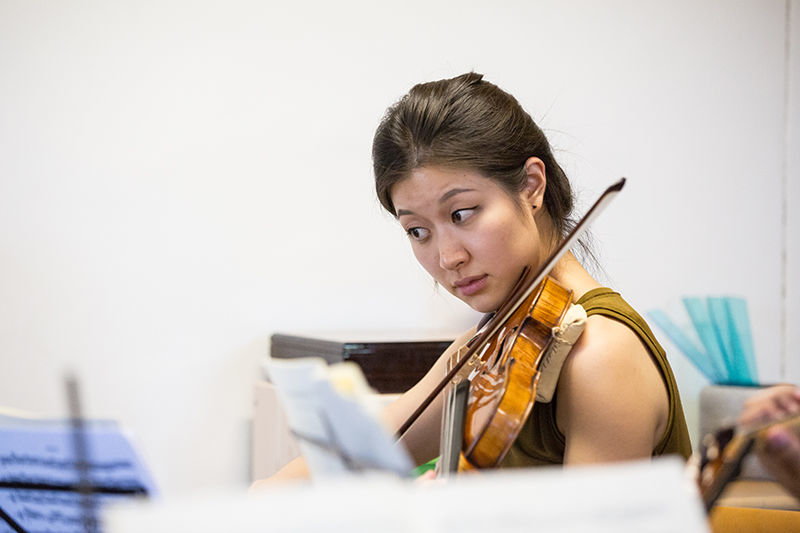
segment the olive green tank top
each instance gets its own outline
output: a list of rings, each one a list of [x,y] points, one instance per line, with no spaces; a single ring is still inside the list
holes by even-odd
[[[586,293],[576,303],[583,306],[588,316],[602,315],[624,323],[638,336],[648,349],[658,367],[667,388],[669,403],[668,418],[664,434],[652,452],[652,455],[678,454],[687,459],[692,452],[688,432],[676,382],[664,351],[643,318],[617,293],[607,288],[597,288]],[[518,467],[563,464],[565,445],[565,438],[556,425],[556,409],[558,388],[551,403],[536,403],[511,449],[499,466],[504,467]]]

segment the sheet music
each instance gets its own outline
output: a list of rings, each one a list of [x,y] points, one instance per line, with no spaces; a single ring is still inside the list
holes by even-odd
[[[394,442],[393,437],[379,422],[377,404],[371,404],[369,390],[359,368],[353,363],[340,363],[329,366],[321,359],[303,358],[290,360],[272,359],[265,363],[265,369],[275,387],[286,412],[289,425],[297,437],[302,453],[307,460],[313,477],[338,476],[372,470],[389,471],[401,476],[408,476],[414,466],[404,448]]]
[[[26,532],[83,533],[80,496],[77,492],[78,476],[73,453],[71,429],[69,421],[55,420],[24,419],[2,416],[0,420],[0,509]],[[111,422],[86,422],[86,436],[89,448],[90,478],[92,487],[107,493],[94,495],[94,501],[100,508],[108,502],[129,499],[135,494],[154,496],[156,488],[149,474],[143,467],[127,437]],[[14,532],[6,518],[0,518],[0,532]]]

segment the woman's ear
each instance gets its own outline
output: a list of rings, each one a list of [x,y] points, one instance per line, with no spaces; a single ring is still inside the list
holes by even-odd
[[[545,166],[542,160],[537,157],[529,157],[526,161],[524,167],[526,175],[526,184],[522,193],[524,202],[532,207],[535,212],[543,206],[546,186],[546,173]]]

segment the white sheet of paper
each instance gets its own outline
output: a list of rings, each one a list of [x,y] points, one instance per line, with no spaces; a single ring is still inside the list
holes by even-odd
[[[401,476],[408,476],[414,466],[404,448],[394,442],[393,437],[380,423],[368,403],[366,383],[356,366],[356,385],[363,381],[363,391],[354,390],[352,395],[347,396],[337,391],[331,380],[332,370],[322,359],[304,358],[300,359],[271,359],[265,363],[266,369],[284,407],[290,428],[296,433],[330,445],[330,450],[298,437],[299,445],[314,477],[337,476],[353,473],[362,469],[388,471]],[[332,449],[338,449],[342,453],[337,453]]]
[[[446,483],[417,483],[386,477],[342,478],[312,485],[281,486],[253,497],[219,497],[206,501],[191,500],[170,505],[118,508],[108,514],[106,524],[108,533],[187,531],[198,533],[233,531],[240,533],[340,531],[350,533],[396,532],[401,533],[469,533],[504,532],[659,533],[664,532],[707,533],[709,529],[696,488],[685,476],[683,462],[675,457],[656,460],[587,467],[524,469],[488,472],[457,477]]]

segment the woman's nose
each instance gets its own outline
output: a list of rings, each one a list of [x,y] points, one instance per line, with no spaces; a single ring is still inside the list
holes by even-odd
[[[468,260],[468,253],[461,243],[453,239],[442,239],[440,243],[439,249],[440,267],[447,270],[454,270],[463,265]]]

